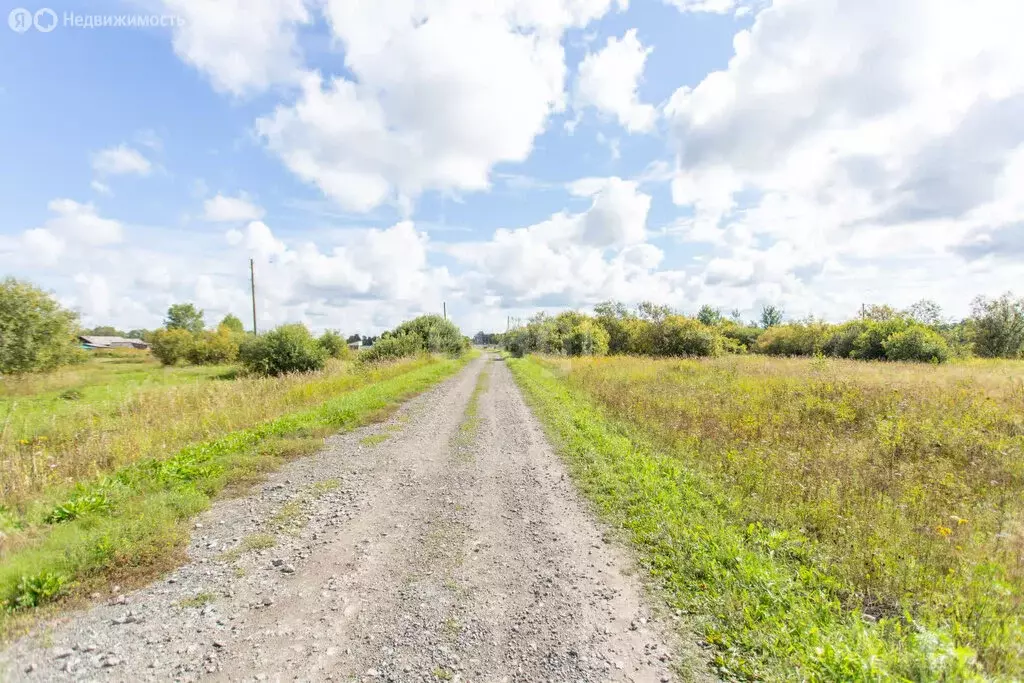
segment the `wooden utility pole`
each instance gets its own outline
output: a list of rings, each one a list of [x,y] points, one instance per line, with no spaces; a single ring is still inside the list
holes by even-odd
[[[443,302],[443,316],[445,320],[447,320],[446,309],[446,302]]]
[[[256,308],[255,289],[254,266],[254,261],[250,257],[251,294],[252,296],[252,313],[253,331],[254,335],[258,335],[257,328],[257,315]]]

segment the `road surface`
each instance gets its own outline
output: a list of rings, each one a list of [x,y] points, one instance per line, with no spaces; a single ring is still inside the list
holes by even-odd
[[[606,538],[571,483],[501,359],[489,355],[472,361],[460,374],[407,404],[389,421],[330,438],[321,453],[286,465],[248,496],[221,501],[198,519],[189,550],[190,562],[143,590],[111,595],[8,646],[2,657],[8,680],[102,680],[567,681],[671,681],[686,667],[675,661],[670,629],[653,617],[626,552]]]

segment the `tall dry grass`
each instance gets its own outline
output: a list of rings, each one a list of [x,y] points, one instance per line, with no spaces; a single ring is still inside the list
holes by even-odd
[[[187,444],[216,437],[318,402],[334,394],[404,372],[424,360],[412,359],[389,366],[357,368],[350,362],[333,362],[323,372],[268,378],[248,377],[187,383],[116,395],[108,400],[82,400],[55,419],[32,421],[30,433],[21,428],[7,428],[0,439],[0,503],[9,508],[19,508],[49,490],[61,488],[117,469],[143,457],[159,459],[171,455]]]
[[[812,541],[830,575],[843,583],[847,606],[873,617],[910,615],[922,623],[941,623],[976,650],[986,670],[1022,674],[1024,665],[1024,362],[972,362],[941,366],[814,359],[726,358],[696,361],[626,358],[551,360],[545,362],[619,418],[644,429],[691,468],[709,477],[728,493],[729,509],[743,523],[794,534]]]

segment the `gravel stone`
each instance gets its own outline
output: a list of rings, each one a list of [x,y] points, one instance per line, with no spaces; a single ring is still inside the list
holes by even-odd
[[[682,670],[688,680],[710,680],[705,652],[673,635],[672,620],[651,610],[629,554],[593,518],[501,360],[491,355],[472,361],[463,372],[403,405],[388,421],[329,437],[320,453],[288,463],[247,495],[219,501],[195,521],[188,562],[149,586],[107,599],[9,643],[0,655],[0,680],[97,681],[293,680],[478,681],[535,682],[671,681]],[[465,411],[481,371],[490,377],[478,400],[478,423],[470,430],[462,429]],[[304,505],[300,520],[283,530],[274,518],[292,500]],[[245,540],[258,534],[276,538],[273,550],[246,550]],[[71,647],[90,654],[83,664]],[[200,596],[210,604],[190,608]]]

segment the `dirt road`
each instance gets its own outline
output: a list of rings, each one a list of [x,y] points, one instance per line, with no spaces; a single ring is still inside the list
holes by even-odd
[[[2,656],[8,680],[155,680],[606,681],[670,681],[677,677],[665,632],[642,603],[642,591],[623,552],[605,540],[530,413],[504,362],[491,356],[473,361],[461,374],[404,406],[391,421],[329,439],[322,453],[289,464],[249,496],[220,502],[198,520],[189,551],[191,562],[149,587],[108,599],[11,645]]]

